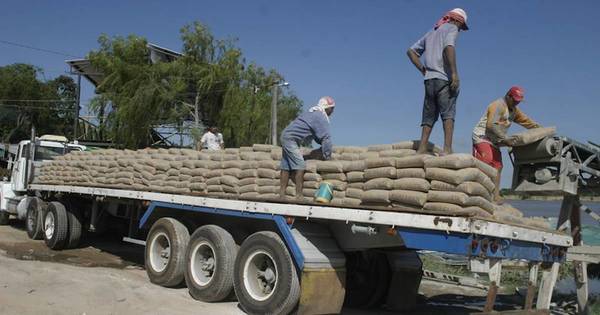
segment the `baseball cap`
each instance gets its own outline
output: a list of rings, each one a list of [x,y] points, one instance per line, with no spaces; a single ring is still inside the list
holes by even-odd
[[[522,87],[518,86],[512,86],[508,92],[509,95],[516,101],[521,102],[524,98],[524,90]]]
[[[463,23],[463,27],[461,27],[465,30],[469,30],[469,28],[467,25],[467,14],[463,9],[459,8],[456,8],[450,11],[449,10],[449,15],[455,18],[456,18]]]

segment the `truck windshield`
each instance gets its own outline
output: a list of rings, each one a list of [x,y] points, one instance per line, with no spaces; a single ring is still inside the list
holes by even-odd
[[[54,159],[55,157],[64,155],[66,150],[62,147],[51,147],[39,146],[36,148],[35,161],[50,160]]]

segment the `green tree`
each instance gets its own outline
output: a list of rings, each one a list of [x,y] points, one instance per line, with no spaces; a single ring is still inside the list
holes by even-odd
[[[14,142],[29,138],[31,127],[35,126],[38,134],[58,134],[68,136],[72,134],[75,105],[76,85],[71,77],[62,75],[52,80],[43,81],[38,78],[43,74],[40,68],[27,64],[14,64],[0,67],[0,124],[0,134],[4,143]]]

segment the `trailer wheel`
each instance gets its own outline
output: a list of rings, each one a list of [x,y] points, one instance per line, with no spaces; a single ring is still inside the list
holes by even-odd
[[[69,228],[68,238],[67,241],[66,248],[75,248],[79,246],[81,240],[82,232],[82,221],[83,223],[82,217],[80,211],[73,206],[73,203],[70,203],[67,212]]]
[[[0,225],[8,225],[9,223],[10,214],[8,212],[0,210]]]
[[[188,231],[182,223],[172,218],[161,218],[153,224],[148,235],[145,250],[145,263],[146,271],[151,282],[162,286],[169,287],[177,286],[182,283],[184,279],[185,259],[185,254],[190,236]]]
[[[191,296],[195,299],[207,302],[217,302],[226,299],[231,293],[233,289],[233,276],[235,259],[238,251],[238,247],[230,233],[218,226],[214,225],[207,225],[199,228],[192,234],[186,253],[186,257],[185,280]]]
[[[250,314],[289,314],[297,305],[300,294],[300,287],[296,269],[293,261],[284,243],[275,232],[257,232],[248,237],[241,246],[235,262],[234,275],[234,289],[239,302],[244,310]]]
[[[43,238],[44,231],[43,229],[44,225],[45,203],[41,199],[37,198],[33,198],[29,203],[27,210],[26,217],[26,230],[28,235],[30,239],[39,240]]]
[[[47,246],[52,249],[56,250],[63,249],[66,244],[68,233],[68,223],[67,212],[64,206],[60,202],[53,201],[48,204],[48,209],[44,217],[44,239]]]

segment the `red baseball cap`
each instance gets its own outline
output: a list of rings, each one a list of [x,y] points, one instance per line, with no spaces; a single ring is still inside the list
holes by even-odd
[[[512,86],[508,92],[509,95],[516,101],[521,102],[524,98],[524,90],[522,87],[518,86]]]

